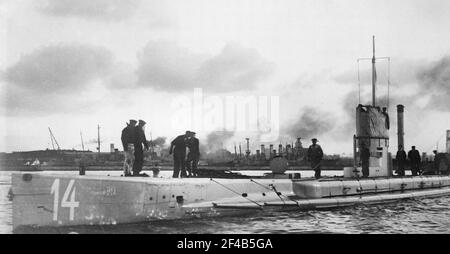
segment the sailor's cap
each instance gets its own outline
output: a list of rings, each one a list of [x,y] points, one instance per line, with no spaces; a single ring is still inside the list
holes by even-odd
[[[143,120],[139,120],[139,124],[145,125],[147,123]]]
[[[137,123],[137,121],[133,119],[130,119],[129,122],[131,123],[135,123],[133,124]]]

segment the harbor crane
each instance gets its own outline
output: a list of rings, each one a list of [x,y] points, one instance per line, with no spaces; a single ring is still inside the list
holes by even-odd
[[[83,152],[85,150],[84,147],[84,143],[82,133],[80,130],[81,143]]]
[[[60,147],[55,137],[52,132],[50,127],[48,127],[48,129],[49,131],[52,144],[53,150],[55,150],[55,143],[57,146],[57,150],[60,150]]]

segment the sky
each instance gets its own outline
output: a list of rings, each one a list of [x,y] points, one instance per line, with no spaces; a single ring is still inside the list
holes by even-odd
[[[111,142],[120,148],[120,134],[129,119],[143,119],[147,122],[146,129],[147,139],[165,136],[170,140],[187,130],[195,130],[201,141],[207,142],[210,135],[222,130],[223,139],[214,141],[231,150],[234,144],[245,143],[245,137],[250,137],[252,148],[264,143],[290,143],[297,137],[302,137],[304,145],[308,145],[310,138],[317,137],[326,154],[352,154],[352,137],[355,131],[354,114],[357,103],[370,103],[370,62],[360,61],[360,94],[358,90],[358,58],[372,57],[372,36],[376,36],[376,54],[380,57],[390,57],[390,62],[380,59],[377,64],[378,84],[377,99],[380,106],[387,106],[387,74],[390,69],[389,110],[393,124],[390,130],[392,152],[396,150],[396,103],[405,105],[405,146],[416,145],[420,151],[430,152],[437,147],[443,151],[445,144],[445,130],[450,129],[450,28],[450,2],[445,0],[304,0],[300,1],[238,0],[164,0],[0,0],[0,152],[22,151],[51,148],[49,126],[62,149],[81,149],[80,131],[87,148],[95,150],[99,124],[103,151],[107,151]],[[248,114],[244,124],[240,119],[242,111]],[[258,115],[256,126],[252,115]]]

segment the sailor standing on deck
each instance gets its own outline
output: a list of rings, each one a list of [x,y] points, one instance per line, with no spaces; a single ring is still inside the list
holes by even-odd
[[[130,120],[126,127],[122,130],[121,139],[125,155],[125,158],[123,168],[124,172],[124,176],[130,176],[131,174],[131,170],[132,170],[135,158],[134,157],[134,145],[136,137],[136,126],[135,126],[137,122],[136,120]]]
[[[199,141],[195,136],[196,132],[190,132],[190,136],[188,140],[188,144],[187,145],[189,149],[189,152],[187,156],[187,170],[189,174],[189,176],[197,176],[197,167],[199,160],[200,156],[199,147]]]
[[[410,160],[411,166],[412,175],[415,176],[417,176],[419,172],[420,168],[421,158],[419,151],[415,149],[415,146],[412,146],[412,151],[411,149],[408,153],[408,159]]]
[[[181,177],[186,177],[185,163],[186,161],[186,152],[187,140],[191,132],[187,131],[184,135],[180,135],[175,138],[171,143],[171,146],[169,152],[171,155],[173,151],[174,167],[173,178],[178,178],[180,174],[180,170],[181,172]]]
[[[321,147],[317,144],[318,140],[315,138],[312,139],[312,144],[309,148],[307,152],[307,158],[311,163],[311,167],[315,172],[315,178],[318,179],[321,177],[321,161],[323,157],[323,152]]]
[[[437,159],[437,150],[433,150],[433,154],[434,154],[433,158],[432,169],[433,173],[438,175],[440,174],[439,169],[439,165]]]
[[[400,144],[399,149],[396,155],[397,167],[397,174],[400,176],[405,176],[405,166],[407,157],[406,153],[403,148]]]
[[[139,176],[140,171],[142,170],[144,159],[143,149],[142,145],[142,143],[147,151],[149,149],[148,144],[145,136],[144,127],[146,123],[145,121],[141,120],[139,120],[138,126],[135,127],[136,131],[136,137],[134,145],[135,147],[135,154],[134,152],[135,157],[135,161],[133,167],[133,176]]]
[[[369,167],[370,151],[365,143],[362,143],[361,145],[360,158],[361,162],[362,170],[363,177],[368,177],[369,175]]]

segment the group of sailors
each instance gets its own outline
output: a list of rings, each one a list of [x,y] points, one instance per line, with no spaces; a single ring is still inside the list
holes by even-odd
[[[408,164],[411,171],[411,175],[414,176],[430,174],[435,174],[437,170],[435,163],[430,167],[426,168],[421,167],[422,159],[419,152],[416,148],[416,146],[412,146],[410,151],[406,152],[401,144],[396,154],[396,158],[397,168],[394,172],[399,176],[405,176],[405,170]],[[368,148],[363,144],[360,154],[360,158],[361,160],[363,177],[369,177],[369,161],[370,153]],[[433,151],[435,157],[434,162],[436,161],[437,150]]]
[[[405,176],[405,169],[408,164],[411,170],[411,175],[414,176],[425,174],[435,174],[437,170],[437,165],[433,164],[431,171],[423,170],[421,167],[421,159],[420,152],[416,148],[416,146],[412,146],[410,151],[406,153],[401,145],[399,149],[396,155],[397,166],[397,170],[394,172],[399,176]],[[316,138],[312,138],[312,143],[308,149],[307,154],[307,159],[310,163],[311,169],[315,170],[315,178],[317,179],[321,178],[321,163],[323,156],[323,152],[321,146],[317,144],[318,140]],[[368,146],[364,143],[362,143],[359,155],[362,169],[362,177],[369,177],[369,160],[371,155]],[[433,151],[436,160],[437,151]]]
[[[200,158],[199,141],[195,136],[196,133],[191,131],[186,131],[186,133],[182,135],[177,136],[172,142],[169,150],[169,154],[173,154],[174,163],[173,178],[198,176],[197,166]],[[188,148],[189,151],[186,157],[186,148]]]
[[[176,137],[171,143],[169,151],[169,154],[173,154],[174,167],[173,172],[173,178],[193,177],[198,176],[198,168],[197,168],[200,157],[199,140],[195,137],[196,133],[192,131],[186,131],[185,133]],[[143,166],[143,147],[148,150],[148,146],[143,128],[146,123],[141,119],[136,127],[137,121],[131,120],[123,130],[121,138],[125,153],[124,172],[124,176],[148,176],[144,174],[140,174]],[[313,137],[312,143],[307,152],[307,159],[311,162],[311,167],[315,172],[315,178],[321,178],[321,162],[323,158],[323,151],[320,145],[317,144],[318,140]],[[187,149],[189,152],[185,153]]]
[[[124,176],[147,176],[144,174],[139,174],[142,170],[143,165],[144,161],[144,156],[143,149],[148,150],[149,147],[147,141],[144,130],[146,123],[143,119],[138,121],[132,119],[122,131],[121,138],[122,143],[125,154],[124,169]],[[138,123],[138,125],[135,124]]]
[[[148,144],[145,136],[144,129],[146,122],[142,120],[130,120],[126,127],[122,131],[121,139],[125,153],[124,172],[124,176],[148,176],[145,174],[141,174],[144,160],[143,149],[149,150]],[[169,154],[173,154],[174,165],[173,174],[173,178],[193,177],[198,176],[198,170],[197,168],[200,157],[199,140],[195,137],[196,133],[191,131],[186,131],[185,134],[179,135],[171,142]],[[408,161],[413,177],[425,173],[420,170],[421,158],[419,151],[413,145],[407,155],[402,146],[400,146],[396,155],[397,167],[396,172],[398,176],[405,176],[405,169]],[[321,178],[321,164],[324,154],[321,146],[317,144],[318,140],[313,137],[312,142],[308,149],[306,157],[310,163],[311,169],[315,171],[315,179]],[[363,177],[369,177],[369,167],[370,151],[366,144],[362,143],[359,155],[362,168],[362,173]]]
[[[138,121],[132,119],[122,131],[121,138],[122,143],[125,154],[125,158],[123,168],[124,172],[124,176],[149,176],[144,173],[142,175],[141,173],[144,161],[144,155],[143,151],[149,149],[148,143],[145,134],[144,127],[146,123],[143,119]],[[173,178],[197,176],[198,174],[197,166],[200,158],[199,141],[195,136],[196,133],[191,131],[186,131],[185,134],[177,136],[171,143],[169,154],[173,154],[174,163]],[[188,148],[188,152],[186,155],[186,148]]]
[[[413,176],[422,175],[445,174],[449,172],[445,170],[443,171],[439,169],[438,161],[438,154],[437,150],[433,150],[434,158],[431,165],[425,168],[421,168],[422,159],[419,152],[413,145],[407,155],[402,146],[399,146],[399,149],[396,155],[397,167],[396,173],[400,176],[405,176],[405,169],[409,160],[409,164]],[[428,161],[428,159],[425,160]]]
[[[407,163],[407,159],[409,160],[410,164],[411,171],[413,176],[418,176],[416,175],[422,174],[420,167],[421,161],[421,157],[419,151],[415,149],[417,148],[413,145],[407,155],[403,148],[400,144],[398,152],[396,153],[397,169],[396,173],[400,176],[404,176],[405,174],[405,168]]]

